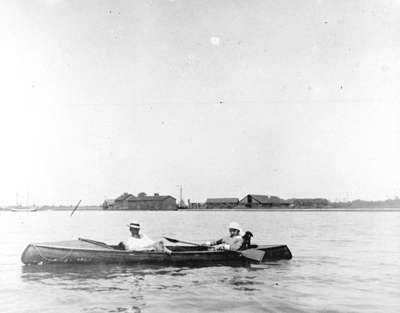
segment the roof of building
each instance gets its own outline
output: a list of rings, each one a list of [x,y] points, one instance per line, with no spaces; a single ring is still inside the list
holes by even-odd
[[[169,195],[161,196],[138,196],[136,197],[132,195],[126,200],[130,202],[143,201],[163,201],[169,198],[175,200],[175,198]]]
[[[118,202],[127,200],[128,201],[163,201],[166,199],[171,198],[175,200],[175,198],[169,195],[161,196],[157,194],[155,194],[152,196],[148,196],[144,193],[141,193],[137,196],[127,193],[123,193],[123,194],[116,198],[113,202]],[[107,202],[111,200],[106,200]]]
[[[281,199],[280,198],[275,196],[260,195],[248,194],[250,195],[246,195],[241,201],[242,202],[246,202],[248,196],[249,197],[250,196],[256,202],[260,204],[290,204],[291,202]]]
[[[123,201],[130,197],[131,196],[133,195],[128,193],[123,193],[123,194],[116,198],[115,201]]]
[[[207,198],[206,203],[211,204],[229,203],[238,203],[239,201],[239,199],[237,198]]]

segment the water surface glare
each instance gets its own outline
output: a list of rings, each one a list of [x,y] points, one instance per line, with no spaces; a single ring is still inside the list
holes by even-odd
[[[174,212],[136,211],[77,211],[71,218],[68,212],[45,211],[41,212],[0,212],[0,244],[2,251],[0,258],[0,312],[97,312],[372,312],[400,312],[400,212],[306,212],[180,211]],[[286,243],[295,257],[289,261],[270,262],[248,266],[229,266],[187,267],[138,265],[134,266],[106,265],[65,265],[23,266],[20,260],[21,253],[28,243],[76,239],[82,237],[113,243],[118,243],[129,235],[126,225],[132,219],[139,220],[145,233],[156,240],[164,235],[188,241],[200,242],[225,235],[227,224],[233,220],[239,222],[245,230],[251,230],[255,236],[253,241],[262,244]]]

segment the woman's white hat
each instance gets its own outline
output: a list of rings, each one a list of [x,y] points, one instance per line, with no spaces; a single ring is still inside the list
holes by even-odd
[[[242,230],[239,224],[240,223],[234,222],[230,222],[228,228],[231,229],[235,229],[240,231],[238,232],[242,232]]]

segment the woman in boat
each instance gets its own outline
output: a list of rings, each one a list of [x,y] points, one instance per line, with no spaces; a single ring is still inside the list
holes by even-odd
[[[236,222],[231,222],[228,227],[229,231],[229,236],[224,237],[218,240],[211,242],[206,242],[205,245],[213,247],[218,250],[233,250],[235,251],[240,249],[243,243],[243,239],[241,235],[241,229],[240,225]]]
[[[155,251],[162,252],[171,253],[171,251],[165,247],[163,241],[155,241],[151,239],[146,235],[140,232],[140,225],[137,221],[133,221],[128,225],[131,235],[128,239],[120,244],[125,250],[132,251]]]

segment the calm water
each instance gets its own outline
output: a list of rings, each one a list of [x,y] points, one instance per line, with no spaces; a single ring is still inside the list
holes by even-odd
[[[71,219],[68,212],[47,212],[26,213],[0,212],[0,312],[240,312],[400,312],[400,212],[180,212],[93,212],[77,211]],[[244,229],[252,231],[255,235],[254,242],[267,244],[286,243],[294,255],[293,260],[275,262],[247,267],[216,266],[191,268],[187,267],[115,266],[23,266],[19,258],[28,242],[37,242],[76,239],[81,236],[115,244],[129,235],[125,225],[132,219],[138,219],[143,226],[143,231],[155,239],[163,235],[167,235],[189,241],[201,241],[225,235],[227,223],[234,220],[242,224]]]

